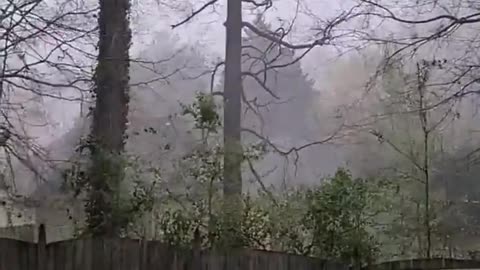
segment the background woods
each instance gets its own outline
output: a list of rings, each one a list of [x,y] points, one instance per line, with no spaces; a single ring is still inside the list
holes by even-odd
[[[1,156],[0,185],[0,236],[36,242],[35,226],[45,224],[47,242],[88,237],[126,237],[157,241],[181,249],[227,250],[244,248],[311,256],[359,267],[386,260],[414,258],[476,258],[478,246],[478,141],[478,28],[480,16],[478,3],[465,0],[424,2],[351,0],[347,1],[274,0],[150,1],[106,0],[44,1],[8,0],[0,3],[0,138]]]

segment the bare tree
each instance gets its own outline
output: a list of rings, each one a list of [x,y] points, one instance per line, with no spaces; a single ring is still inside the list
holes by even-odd
[[[7,0],[0,3],[0,121],[3,128],[10,136],[2,145],[6,155],[6,165],[10,168],[13,188],[12,192],[29,193],[24,190],[15,190],[15,170],[18,174],[16,163],[21,163],[41,180],[45,180],[45,162],[50,166],[55,165],[46,152],[32,135],[32,129],[39,127],[45,128],[50,124],[42,109],[30,115],[27,111],[32,109],[32,105],[43,106],[43,104],[35,104],[45,99],[53,98],[71,101],[79,101],[77,97],[69,97],[69,90],[78,91],[77,96],[82,96],[88,89],[92,56],[84,50],[88,45],[93,45],[95,27],[88,23],[90,17],[96,9],[83,2],[79,1],[57,1],[58,6],[53,6],[42,1],[23,1]],[[30,186],[36,183],[23,183]],[[31,179],[20,179],[25,182]]]
[[[430,121],[428,115],[437,108],[446,105],[450,112],[444,115],[457,115],[453,106],[460,105],[460,99],[472,98],[473,103],[478,103],[473,96],[480,94],[479,88],[480,79],[479,75],[480,59],[478,55],[478,26],[480,26],[480,7],[477,2],[464,0],[452,1],[403,1],[399,2],[385,1],[358,0],[357,2],[364,7],[362,13],[369,22],[374,22],[376,28],[370,25],[366,30],[360,30],[356,33],[361,39],[370,43],[387,45],[394,49],[389,50],[376,75],[380,75],[384,73],[386,67],[394,62],[405,62],[417,57],[431,59],[428,63],[434,65],[441,70],[442,75],[428,78],[423,81],[426,69],[417,67],[419,76],[419,105],[397,113],[414,113],[419,116],[423,138],[423,161],[416,161],[416,166],[423,174],[422,178],[425,185],[425,219],[426,255],[430,258],[432,250],[430,216],[429,184],[431,180],[431,147],[430,142],[434,131],[440,123]],[[435,96],[435,102],[428,102],[420,89],[432,88],[432,92]],[[410,153],[404,153],[406,158]]]
[[[431,257],[433,248],[432,237],[433,232],[432,225],[433,213],[432,215],[431,196],[432,164],[435,158],[436,151],[435,138],[441,136],[441,130],[445,128],[456,116],[452,106],[447,104],[446,106],[438,107],[434,110],[430,109],[430,104],[438,102],[438,97],[435,93],[438,89],[428,85],[430,78],[435,77],[432,75],[438,67],[437,62],[427,61],[423,61],[416,64],[414,75],[406,75],[401,85],[397,85],[400,89],[395,89],[397,97],[391,97],[393,106],[399,107],[403,107],[405,111],[412,111],[416,112],[402,116],[408,121],[413,120],[409,116],[414,116],[413,129],[413,134],[407,134],[403,133],[399,136],[404,136],[403,141],[408,140],[413,142],[406,147],[405,143],[397,141],[388,134],[377,130],[372,130],[371,133],[377,138],[380,143],[385,143],[413,167],[413,173],[406,173],[405,178],[412,179],[423,186],[423,194],[422,198],[424,207],[423,216],[423,229],[422,237],[418,236],[419,248],[424,247],[423,254],[429,258]],[[399,172],[402,169],[396,168]],[[393,123],[392,125],[401,125]],[[418,144],[414,142],[418,140]]]
[[[430,55],[428,57],[448,60],[442,64],[446,76],[438,78],[429,84],[447,86],[448,92],[440,102],[429,106],[434,107],[444,103],[455,101],[460,98],[480,93],[478,89],[479,83],[478,73],[480,60],[478,56],[478,27],[480,23],[480,14],[478,4],[473,1],[462,0],[454,1],[430,1],[414,4],[415,1],[404,1],[398,2],[384,1],[358,0],[359,4],[363,6],[362,16],[378,25],[388,25],[378,28],[387,31],[380,31],[372,27],[363,31],[356,31],[359,38],[370,43],[393,45],[394,49],[387,56],[383,66],[394,60],[407,59],[415,55]]]
[[[225,155],[224,190],[227,201],[229,196],[237,198],[241,196],[242,189],[241,170],[241,161],[242,151],[240,146],[241,140],[241,132],[247,132],[263,140],[276,151],[286,156],[293,153],[297,155],[299,151],[313,145],[320,144],[331,139],[331,137],[315,142],[285,150],[278,147],[261,134],[252,130],[241,128],[242,103],[253,110],[256,110],[246,98],[242,88],[242,78],[250,77],[263,87],[266,92],[278,99],[274,92],[265,85],[266,79],[264,75],[267,71],[278,69],[299,61],[309,53],[314,47],[329,45],[335,38],[344,36],[345,32],[334,30],[341,24],[357,16],[355,6],[328,21],[316,30],[315,37],[312,41],[299,44],[291,43],[285,40],[289,35],[293,25],[284,25],[273,31],[258,28],[252,23],[242,20],[242,2],[263,12],[273,7],[273,1],[269,0],[258,1],[252,0],[227,0],[227,21],[225,25],[227,29],[226,52],[226,59],[216,65],[212,77],[212,81],[220,67],[225,65],[225,88],[223,93],[214,93],[224,96],[224,129]],[[290,63],[279,63],[274,61],[266,62],[262,69],[254,73],[248,70],[241,70],[242,52],[242,44],[241,33],[242,29],[249,30],[260,38],[267,40],[276,48],[286,48],[301,51]],[[220,0],[211,0],[202,5],[189,16],[171,27],[176,28],[188,22],[208,8],[217,4]]]

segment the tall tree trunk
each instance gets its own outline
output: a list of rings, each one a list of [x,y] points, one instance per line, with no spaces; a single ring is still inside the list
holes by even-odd
[[[428,76],[428,70],[425,66],[420,67],[417,63],[417,74],[419,101],[419,117],[423,134],[424,153],[422,169],[425,183],[424,184],[425,206],[425,221],[424,219],[426,242],[426,254],[427,258],[431,258],[431,250],[432,246],[431,239],[432,229],[431,229],[430,196],[430,188],[429,184],[430,180],[430,175],[429,160],[430,162],[429,150],[430,132],[427,109],[428,107],[425,100],[425,92],[426,84]]]
[[[423,170],[425,185],[424,187],[425,191],[425,221],[426,239],[427,243],[426,244],[426,254],[427,258],[431,258],[432,240],[431,241],[432,235],[431,221],[430,192],[430,180],[429,157],[428,153],[429,151],[429,132],[424,128],[424,163],[423,167],[424,171]],[[425,116],[425,124],[427,118]],[[426,112],[423,113],[426,114]]]
[[[130,5],[129,0],[99,0],[100,10],[98,21],[99,25],[99,46],[98,62],[95,75],[95,88],[96,102],[93,114],[93,123],[91,137],[93,145],[92,164],[90,179],[90,195],[86,206],[88,226],[93,234],[108,235],[118,234],[121,225],[114,215],[114,202],[115,192],[123,176],[123,167],[120,161],[120,156],[124,148],[124,138],[127,120],[129,98],[128,94],[129,86],[129,49],[131,41],[131,34],[129,26],[129,11]]]
[[[224,213],[228,220],[227,225],[229,224],[233,227],[228,227],[225,229],[236,233],[238,228],[241,208],[242,182],[241,172],[242,156],[243,156],[241,142],[241,98],[243,89],[242,84],[241,58],[242,42],[242,0],[228,0],[227,7],[226,36],[225,78],[224,89],[224,177]]]

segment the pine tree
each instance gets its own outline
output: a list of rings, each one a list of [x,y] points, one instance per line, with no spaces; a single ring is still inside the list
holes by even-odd
[[[282,47],[252,32],[247,31],[242,40],[243,45],[242,54],[243,89],[249,104],[242,103],[242,127],[253,130],[267,138],[276,145],[283,149],[287,149],[294,145],[302,145],[315,140],[320,136],[320,127],[316,121],[312,109],[318,94],[313,87],[313,82],[302,71],[300,63],[295,61],[296,57],[293,50]],[[303,173],[312,179],[321,167],[329,167],[336,161],[331,161],[324,166],[312,165],[312,163],[320,162],[318,152],[324,150],[319,148],[304,150],[301,154],[305,171],[294,178],[303,177]],[[278,155],[266,157],[261,167],[268,171],[276,166],[280,173],[281,169],[277,165],[283,164],[284,160],[277,161]],[[262,17],[258,16],[254,23],[255,27],[264,32],[271,32],[271,26],[265,22]],[[246,145],[259,142],[259,137],[248,133],[242,133],[242,143]],[[250,75],[254,73],[261,82],[265,79],[265,85],[260,84]],[[218,89],[223,89],[223,81],[221,81]],[[310,173],[311,167],[315,167],[315,172]],[[276,163],[273,167],[264,163]],[[252,113],[250,105],[257,111]],[[278,179],[274,179],[275,183],[279,183]],[[262,73],[266,66],[268,70]]]
[[[313,89],[313,82],[303,74],[299,61],[295,62],[294,50],[281,47],[248,31],[244,39],[243,62],[243,72],[258,74],[257,78],[265,82],[263,86],[248,74],[244,78],[244,90],[248,100],[254,100],[258,107],[258,111],[263,119],[263,125],[252,111],[244,115],[244,126],[253,127],[258,131],[263,130],[265,135],[269,137],[286,138],[308,140],[312,125],[312,117],[309,110],[316,94]],[[265,32],[272,32],[270,25],[266,23],[262,17],[258,16],[254,26]],[[261,72],[265,69],[269,69],[265,72]],[[277,68],[274,66],[282,66]]]
[[[320,135],[320,128],[314,117],[312,109],[318,93],[313,88],[313,81],[308,79],[301,69],[300,61],[295,61],[296,57],[294,51],[257,36],[254,32],[247,31],[243,41],[244,45],[242,54],[244,91],[247,99],[257,112],[248,109],[248,104],[243,105],[244,111],[249,110],[242,115],[242,126],[257,132],[281,149],[287,150],[294,146],[299,146],[317,140]],[[276,168],[276,172],[267,176],[264,182],[278,184],[282,181],[302,178],[302,181],[313,181],[322,168],[329,167],[331,163],[318,165],[324,161],[320,159],[319,151],[325,150],[318,147],[302,150],[296,174],[291,166],[286,172],[282,167],[286,165],[285,159],[275,152],[267,156],[255,166],[260,176]],[[272,33],[272,27],[264,21],[263,17],[258,16],[254,25],[262,32]],[[258,142],[260,138],[245,132],[243,142],[246,144]],[[251,76],[256,74],[256,79]]]

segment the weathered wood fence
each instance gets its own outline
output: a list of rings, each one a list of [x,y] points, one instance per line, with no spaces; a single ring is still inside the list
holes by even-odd
[[[77,239],[46,244],[45,231],[41,226],[39,233],[38,243],[33,243],[9,239],[0,239],[0,270],[350,270],[347,265],[327,261],[313,258],[275,252],[252,250],[243,250],[224,252],[209,252],[203,251],[174,249],[156,241],[145,241],[129,239]],[[455,269],[480,269],[480,261],[447,259],[416,259],[412,260],[397,261],[382,263],[366,267],[361,270],[418,270]]]
[[[349,270],[346,265],[334,263],[327,261],[313,258],[273,252],[250,250],[243,250],[224,252],[212,252],[189,250],[173,249],[157,241],[145,241],[129,239],[77,239],[46,244],[44,230],[40,229],[39,239],[38,243],[32,243],[9,239],[0,239],[0,270],[238,270]]]
[[[362,270],[428,270],[451,269],[480,269],[480,261],[474,260],[470,260],[439,258],[432,258],[430,259],[420,259],[402,260],[385,262],[366,267]]]

